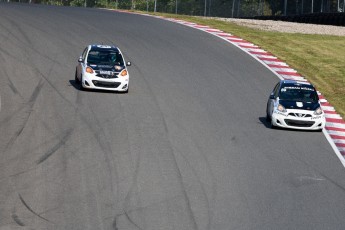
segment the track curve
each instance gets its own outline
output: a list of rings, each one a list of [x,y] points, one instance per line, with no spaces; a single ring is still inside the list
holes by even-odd
[[[264,120],[266,98],[277,78],[260,64],[237,48],[213,36],[173,23],[149,17],[94,9],[56,7],[37,5],[0,3],[0,92],[1,100],[0,123],[0,229],[176,229],[183,230],[200,229],[342,229],[344,225],[345,189],[344,169],[322,133],[270,130]],[[78,56],[87,44],[101,42],[118,44],[127,59],[134,64],[129,68],[131,89],[129,95],[104,92],[84,92],[77,89],[74,80],[74,70]]]

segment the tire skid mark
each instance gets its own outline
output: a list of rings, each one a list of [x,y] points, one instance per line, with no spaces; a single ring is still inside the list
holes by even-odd
[[[19,27],[17,23],[14,22],[14,21],[7,17],[2,15],[2,17],[5,17],[8,22],[12,25],[11,28],[8,28],[2,25],[2,26],[13,38],[17,40],[21,43],[25,43],[26,40],[26,42],[29,44],[27,45],[31,45],[31,41],[30,40],[24,32],[23,34],[23,30]],[[23,41],[18,38],[22,36],[17,36],[13,33],[13,29],[17,29],[17,31],[21,34],[24,39],[25,41],[24,41]]]
[[[56,224],[47,219],[43,217],[33,210],[25,201],[21,195],[22,194],[18,194],[20,200],[25,207],[32,213],[36,216],[43,220],[52,224]]]
[[[133,224],[137,229],[142,230],[144,230],[142,228],[133,221],[127,212],[126,210],[124,213],[124,214],[126,218],[127,218],[129,222]]]
[[[7,32],[6,36],[5,33],[1,33],[0,36],[4,38],[4,40],[2,40],[3,43],[9,40],[9,36],[7,36],[11,33],[10,32],[4,25],[0,24],[0,28],[4,28],[4,32],[5,30]]]
[[[59,138],[60,141],[56,144],[48,151],[39,158],[36,162],[37,166],[38,165],[42,163],[50,157],[56,152],[63,146],[64,146],[67,141],[72,134],[73,130],[73,128],[71,128],[67,130],[62,138]]]
[[[19,96],[24,102],[24,99],[22,95],[21,95],[19,91],[15,86],[15,85],[12,81],[10,76],[11,76],[8,72],[6,68],[3,70],[0,71],[5,75],[6,79],[7,77],[8,84],[7,84],[12,92],[14,93],[12,94]],[[0,52],[0,55],[1,59],[7,60],[6,59]],[[0,61],[5,62],[1,60],[0,60]]]
[[[68,67],[67,66],[62,64],[62,63],[57,60],[52,59],[50,56],[40,52],[37,50],[33,48],[33,43],[27,35],[20,26],[16,22],[12,20],[7,18],[7,19],[17,30],[21,36],[17,36],[12,32],[13,28],[12,26],[10,29],[5,28],[8,32],[9,30],[9,34],[16,39],[21,43],[24,45],[23,50],[29,49],[30,50],[42,57],[54,63],[64,67]],[[23,37],[25,41],[21,41],[18,37]],[[14,43],[15,46],[18,46],[18,43]],[[13,58],[17,59],[16,57]],[[35,29],[37,29],[36,27]],[[25,44],[26,43],[28,44]]]
[[[204,184],[200,179],[197,172],[185,155],[184,155],[178,151],[175,151],[178,155],[182,157],[191,170],[197,180],[198,183],[202,189],[203,194],[206,199],[206,204],[208,208],[207,210],[208,214],[208,222],[206,230],[207,229],[211,229],[211,225],[213,221],[213,215],[210,210],[211,206],[209,199],[208,200],[209,197],[206,192],[206,190]],[[215,177],[210,164],[205,155],[202,151],[202,149],[193,139],[190,141],[194,142],[190,145],[194,145],[202,159],[205,163],[206,165],[206,169],[210,175],[211,179],[212,187],[211,185],[212,191],[212,196],[210,199],[213,205],[215,202],[217,194],[216,185],[216,177]],[[187,131],[184,126],[183,128],[186,132]]]
[[[9,77],[7,77],[8,83],[9,88],[10,88],[15,95],[17,95],[22,99],[24,99],[17,89],[14,84]]]
[[[16,110],[11,114],[3,118],[0,122],[0,127],[5,124],[6,124],[14,118],[15,116],[16,115],[26,108],[28,106],[26,105],[25,105],[21,107]]]
[[[322,177],[318,177],[318,180],[313,179],[317,182],[324,181],[323,179],[325,179],[332,184],[344,192],[345,195],[345,187],[341,185],[329,177],[327,176],[312,165],[306,161],[297,156],[298,155],[291,154],[292,157],[306,165],[309,169],[310,168],[316,172]]]
[[[168,150],[170,150],[168,153],[172,155],[174,167],[176,169],[179,182],[182,189],[182,192],[185,199],[185,201],[187,205],[188,213],[193,225],[193,229],[197,230],[199,229],[197,224],[190,200],[187,193],[185,185],[184,185],[182,173],[178,165],[174,149],[173,150],[172,144],[169,138],[169,133],[168,126],[158,102],[158,101],[145,77],[142,78],[145,82],[149,90],[153,96],[153,101],[159,109],[159,111],[164,130],[167,136],[167,142],[169,143]]]
[[[117,223],[117,219],[122,216],[126,217],[126,218],[135,228],[141,230],[145,230],[142,228],[136,223],[132,219],[129,215],[128,211],[125,211],[124,209],[123,213],[121,213],[115,216],[113,223],[113,228],[114,230],[118,230]],[[138,208],[140,209],[132,210],[135,211],[143,208]]]
[[[131,197],[134,192],[135,187],[137,192],[138,188],[137,187],[138,182],[138,178],[140,165],[141,154],[138,154],[138,156],[136,160],[135,170],[134,173],[132,183],[125,198],[124,197],[124,202],[123,213],[118,215],[117,217],[118,217],[126,213],[128,213],[130,201]],[[136,194],[137,196],[139,195],[137,194]],[[134,225],[137,226],[137,224]],[[133,221],[132,223],[134,223]]]
[[[32,42],[25,32],[18,26],[16,22],[7,18],[7,19],[17,30],[22,36],[17,36],[12,32],[13,30],[12,26],[10,29],[9,29],[3,26],[2,26],[8,33],[10,35],[14,38],[13,39],[17,40],[19,42],[14,42],[11,40],[12,43],[17,47],[23,45],[21,48],[24,50],[26,50],[28,49],[32,51],[45,59],[46,59],[54,63],[56,63],[63,67],[67,67],[68,66],[64,65],[56,60],[53,59],[49,56],[45,54],[40,52],[37,50],[33,48]],[[1,49],[1,51],[5,52],[6,54],[19,61],[28,65],[30,65],[30,63],[28,63],[25,61],[26,59],[22,60],[20,60],[16,57]],[[21,37],[25,38],[24,41],[21,40],[17,37]],[[26,60],[30,60],[30,58],[29,58]]]
[[[133,163],[133,159],[132,157],[131,164],[135,164],[134,174],[133,176],[132,183],[129,190],[128,191],[124,200],[123,211],[123,213],[119,214],[114,218],[114,222],[116,225],[117,222],[117,218],[123,215],[125,215],[129,222],[133,224],[137,229],[141,230],[142,228],[137,224],[132,219],[129,215],[128,210],[128,205],[130,201],[130,196],[133,192],[134,186],[137,186],[138,177],[140,164],[141,154],[137,154],[137,158]],[[126,125],[126,132],[128,143],[128,150],[131,155],[133,155],[133,151],[131,149],[128,126],[127,121],[128,123],[127,119],[123,119]],[[120,109],[123,113],[123,117],[126,118],[127,116],[124,109],[123,103],[119,99]],[[117,230],[117,228],[113,229]]]
[[[136,208],[131,209],[127,208],[127,210],[123,209],[123,212],[115,216],[114,223],[116,222],[117,224],[117,219],[120,217],[124,216],[127,218],[131,216],[130,215],[131,213],[141,211],[146,209],[152,206],[154,206],[163,203],[168,203],[170,200],[174,200],[180,197],[183,197],[183,194],[181,194],[174,196],[170,197],[170,199],[166,199],[161,201],[151,203],[151,204],[145,206],[141,206]],[[140,229],[146,229],[141,227],[132,220],[132,218],[130,218],[131,220],[132,221],[128,220],[133,224],[134,224]]]
[[[199,229],[197,224],[190,200],[187,193],[183,180],[182,173],[178,165],[174,149],[172,148],[172,144],[168,136],[169,130],[168,132],[168,127],[163,115],[156,97],[155,96],[150,86],[144,76],[144,78],[143,79],[147,86],[149,91],[152,96],[152,100],[155,105],[159,108],[160,114],[160,120],[163,126],[164,131],[167,136],[167,141],[169,144],[167,148],[169,154],[172,156],[174,168],[176,170],[178,183],[180,184],[182,192],[183,197],[186,203],[187,208],[189,217],[192,223],[193,227],[192,229],[197,230]],[[127,194],[125,198],[125,206],[129,204],[131,195],[133,191],[135,186],[137,186],[137,179],[139,172],[140,154],[137,155],[139,155],[139,159],[137,161],[133,182],[128,193]],[[125,207],[124,211],[125,211],[126,207]]]
[[[11,78],[7,78],[9,83],[8,84],[8,85],[14,94],[19,94],[18,90],[16,88],[13,83],[10,79]]]
[[[25,225],[16,214],[17,213],[13,213],[11,216],[14,221],[20,226],[24,227]]]
[[[112,156],[112,149],[108,141],[104,141],[104,138],[100,138],[100,133],[105,137],[107,137],[102,126],[95,113],[91,106],[90,109],[93,115],[93,118],[96,122],[96,127],[100,127],[99,132],[95,132],[96,130],[97,129],[92,130],[90,125],[90,130],[99,144],[100,147],[104,155],[106,162],[107,167],[109,171],[109,175],[112,182],[115,179],[115,181],[116,185],[118,184],[119,180],[117,170],[116,162],[112,164],[109,162],[112,162],[109,156]],[[118,203],[118,199],[117,195],[119,191],[115,188],[113,183],[110,183],[111,187],[111,190],[112,194],[116,194],[116,198],[115,203]],[[95,126],[94,122],[87,122],[87,118],[83,117],[83,120],[85,120],[86,124],[93,124],[92,126]],[[113,177],[113,173],[112,167],[113,164],[113,166],[115,170],[115,177],[114,179]]]
[[[15,134],[6,145],[4,150],[5,152],[9,150],[13,145],[17,139],[21,134],[25,128],[27,124],[33,110],[34,105],[41,90],[44,84],[41,80],[35,88],[28,102],[28,112],[24,119],[24,121],[20,128],[15,132]]]
[[[28,65],[29,67],[29,63],[25,62],[26,61],[21,60],[17,57],[14,55],[13,55],[6,50],[1,48],[0,46],[0,53],[2,53],[9,57],[13,58],[14,60],[18,61],[22,64]]]
[[[175,168],[177,169],[179,180],[182,187],[183,195],[187,204],[187,209],[188,207],[190,217],[193,223],[193,229],[197,230],[198,228],[198,227],[193,210],[191,204],[190,200],[187,193],[185,186],[183,182],[183,179],[181,171],[179,167],[178,166],[175,154],[173,149],[171,149],[173,156]],[[165,123],[165,120],[164,121]]]
[[[117,223],[117,216],[116,216],[113,221],[112,227],[114,230],[118,230]]]
[[[182,157],[191,170],[195,177],[197,181],[201,188],[202,195],[204,196],[207,209],[208,219],[207,228],[205,229],[212,229],[210,228],[212,221],[212,217],[214,216],[211,216],[210,203],[207,195],[206,190],[203,184],[198,176],[197,172],[196,171],[192,166],[186,157],[181,153],[179,155]]]

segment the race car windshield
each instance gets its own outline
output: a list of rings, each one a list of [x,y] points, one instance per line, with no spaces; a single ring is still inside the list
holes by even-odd
[[[105,51],[99,50],[91,50],[88,55],[87,62],[88,64],[99,65],[108,65],[112,66],[117,65],[123,66],[124,64],[124,62],[122,56],[119,52],[108,50],[103,50]]]
[[[317,92],[316,92],[314,88],[305,87],[293,86],[282,87],[281,89],[279,97],[282,100],[296,101],[307,102],[317,102],[318,100]]]

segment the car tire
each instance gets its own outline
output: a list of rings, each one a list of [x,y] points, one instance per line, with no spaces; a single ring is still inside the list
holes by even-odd
[[[266,107],[266,121],[269,122],[271,121],[271,117],[269,115],[268,111],[268,107]]]
[[[86,90],[83,86],[83,82],[82,84],[83,80],[83,78],[81,75],[81,81],[79,81],[79,86],[81,91],[86,91]]]
[[[80,82],[77,76],[77,69],[75,72],[75,83],[77,84],[81,83]]]
[[[271,121],[271,118],[268,114],[267,112],[266,117],[266,121],[269,122]]]
[[[266,110],[266,121],[271,121],[271,117],[269,116],[268,107],[268,103],[267,101]]]
[[[270,121],[270,127],[271,129],[275,129],[278,128],[274,125],[273,124],[272,118]]]

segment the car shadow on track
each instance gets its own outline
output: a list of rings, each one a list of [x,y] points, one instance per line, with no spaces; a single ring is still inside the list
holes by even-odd
[[[89,89],[81,89],[80,83],[79,85],[75,80],[69,80],[70,85],[74,87],[76,90],[81,91],[93,93],[102,93],[107,94],[112,93],[119,94],[123,94],[123,92],[109,91],[105,90]]]
[[[270,122],[266,120],[266,117],[259,117],[259,121],[267,128],[271,128],[270,123]]]

